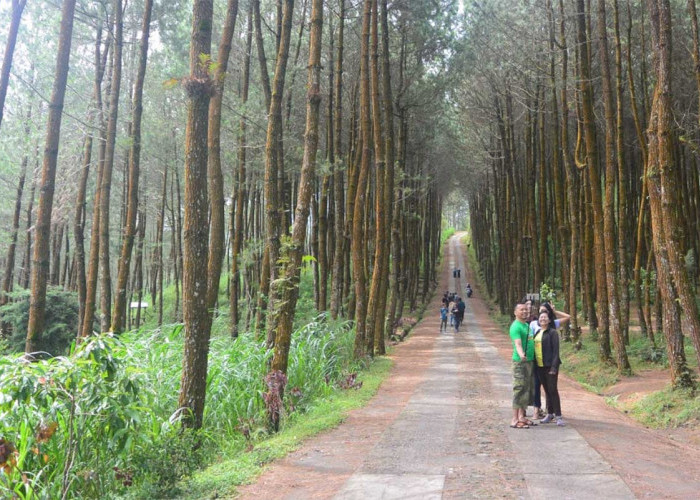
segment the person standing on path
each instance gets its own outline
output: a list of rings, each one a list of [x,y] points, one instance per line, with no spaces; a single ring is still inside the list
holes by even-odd
[[[533,378],[534,343],[531,338],[532,334],[527,321],[529,313],[529,307],[523,302],[519,302],[515,307],[514,311],[515,319],[508,330],[513,346],[512,366],[513,380],[513,413],[510,427],[517,429],[525,429],[535,424],[526,419],[526,410],[531,401]]]
[[[558,426],[565,426],[562,416],[560,399],[558,391],[558,369],[561,364],[559,348],[559,337],[552,319],[553,314],[545,310],[540,315],[538,322],[540,328],[534,339],[535,355],[537,367],[536,368],[545,390],[547,403],[547,414],[540,422],[545,424],[555,420]]]
[[[456,310],[456,299],[452,298],[448,306],[448,312],[450,316],[450,326],[454,326],[456,321],[456,316],[454,311]]]
[[[539,316],[543,313],[547,313],[549,320],[549,327],[557,330],[570,320],[570,315],[561,311],[555,311],[553,305],[548,302],[543,302],[539,307],[537,318],[530,322],[530,328],[536,340],[541,328],[539,320]],[[541,386],[544,384],[539,372],[535,366],[534,373],[534,396],[533,400],[534,412],[533,418],[541,419],[545,418],[545,414],[542,409],[541,392]]]
[[[458,317],[457,326],[461,325],[462,324],[464,320],[464,316],[466,305],[462,298],[458,297],[456,306],[457,308],[457,313]]]
[[[442,332],[447,330],[447,323],[448,311],[447,304],[443,303],[440,310],[441,321],[440,330]]]

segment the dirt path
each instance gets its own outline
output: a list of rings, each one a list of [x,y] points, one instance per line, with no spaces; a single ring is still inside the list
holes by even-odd
[[[554,496],[561,498],[700,498],[700,452],[690,446],[684,447],[638,425],[620,413],[606,406],[603,398],[590,394],[566,379],[560,383],[564,410],[569,426],[562,428],[542,425],[529,430],[508,429],[510,406],[510,343],[506,334],[490,320],[486,306],[477,294],[469,300],[462,332],[439,333],[439,296],[430,303],[428,316],[414,328],[407,341],[393,349],[393,372],[367,407],[353,411],[343,424],[312,439],[294,453],[270,466],[257,482],[239,490],[241,498],[338,498],[342,499],[391,498],[535,498]],[[451,241],[442,270],[440,289],[463,290],[463,285],[471,279],[455,237]],[[454,264],[463,269],[463,278],[455,280],[450,276]]]

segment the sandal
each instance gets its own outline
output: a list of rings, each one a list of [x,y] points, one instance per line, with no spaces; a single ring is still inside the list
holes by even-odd
[[[523,421],[519,421],[515,424],[511,424],[510,427],[516,429],[528,429],[530,426],[524,422]]]
[[[537,426],[537,423],[536,423],[531,420],[526,418],[525,420],[520,421],[520,423],[522,423],[531,427],[533,426]]]

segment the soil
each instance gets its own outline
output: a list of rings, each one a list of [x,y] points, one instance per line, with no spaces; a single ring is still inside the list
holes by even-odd
[[[438,315],[432,315],[415,326],[406,340],[395,347],[390,355],[395,362],[390,375],[367,406],[351,412],[344,423],[309,440],[300,448],[283,459],[271,464],[255,483],[239,489],[240,498],[332,498],[338,494],[351,476],[360,469],[377,444],[406,408],[417,389],[430,373],[431,357],[440,339]],[[567,421],[610,465],[637,498],[700,498],[700,429],[650,430],[605,403],[605,397],[590,393],[564,374],[560,378],[563,411]],[[472,375],[480,370],[478,358],[466,341],[456,341],[453,347],[470,368],[461,368],[457,375],[469,381],[460,385],[455,398],[465,404],[457,413],[452,449],[462,447],[469,452],[459,457],[469,461],[469,468],[451,467],[445,476],[442,498],[530,498],[523,478],[511,456],[512,452],[500,418],[488,418],[498,413],[488,377]],[[512,351],[510,340],[490,317],[488,307],[475,289],[474,297],[468,300],[474,315],[474,323],[504,359],[508,359]],[[640,372],[609,389],[608,394],[618,396],[618,401],[628,401],[664,387],[669,377],[662,371]],[[446,290],[451,274],[446,257],[438,290]],[[462,278],[462,283],[477,281],[468,268]],[[429,307],[430,312],[439,310],[439,297],[434,297]],[[418,439],[408,434],[404,440]],[[407,473],[412,464],[406,464]]]

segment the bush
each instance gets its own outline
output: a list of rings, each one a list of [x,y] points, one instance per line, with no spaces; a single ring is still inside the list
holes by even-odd
[[[28,364],[21,356],[0,357],[0,442],[4,443],[5,451],[0,460],[0,498],[59,498],[74,497],[76,491],[84,498],[102,498],[102,492],[114,485],[119,467],[125,468],[129,464],[124,460],[142,436],[140,432],[143,408],[140,404],[138,383],[113,355],[113,349],[118,341],[107,334],[88,339],[69,357],[57,357]]]
[[[49,354],[53,356],[66,354],[72,342],[75,338],[79,311],[79,305],[76,293],[64,291],[60,288],[49,288],[46,297],[46,323],[44,331],[37,339],[38,350]],[[8,352],[15,353],[24,352],[29,314],[29,290],[22,290],[11,295],[11,302],[1,307],[0,312],[4,323],[8,324],[12,333],[9,338]]]

